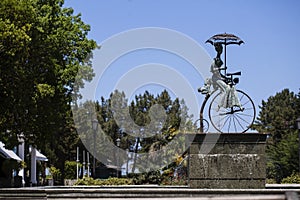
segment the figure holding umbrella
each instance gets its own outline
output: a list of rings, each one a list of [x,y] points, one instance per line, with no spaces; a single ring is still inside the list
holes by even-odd
[[[235,78],[234,76],[240,76],[242,72],[231,73],[227,73],[226,56],[226,49],[227,45],[234,44],[240,45],[240,44],[244,43],[240,38],[232,34],[225,33],[223,34],[218,34],[213,36],[206,41],[214,46],[217,53],[216,57],[213,60],[210,70],[212,73],[212,77],[205,80],[205,85],[197,90],[206,96],[201,108],[200,113],[200,119],[196,121],[196,123],[200,122],[200,132],[204,132],[208,130],[208,121],[203,118],[203,113],[205,105],[209,98],[214,93],[218,91],[211,101],[209,108],[209,118],[214,128],[220,132],[245,132],[249,129],[253,122],[255,117],[255,108],[252,100],[245,92],[235,89],[235,85],[239,82],[239,78]],[[223,53],[223,45],[224,47],[224,64],[221,58],[221,54]]]
[[[225,75],[226,73],[227,66],[226,63],[226,50],[227,45],[235,44],[240,45],[243,43],[244,43],[240,38],[232,34],[225,33],[223,34],[217,34],[213,36],[206,41],[206,43],[209,43],[215,46],[217,52],[217,48],[216,46],[218,46],[218,48],[222,47],[223,44],[224,46],[224,65]],[[218,58],[218,55],[217,56]],[[220,55],[219,56],[220,58]]]
[[[227,98],[230,94],[231,87],[227,84],[230,83],[230,79],[228,77],[226,72],[227,68],[226,61],[226,46],[231,44],[235,44],[239,45],[243,43],[244,43],[240,38],[232,34],[229,34],[226,33],[222,34],[218,34],[213,36],[206,41],[206,43],[210,43],[214,46],[217,53],[216,57],[213,60],[210,71],[212,72],[212,78],[210,79],[211,78],[206,79],[204,87],[200,88],[199,92],[205,94],[210,92],[210,87],[212,84],[215,91],[219,88],[224,92],[224,99],[222,102],[223,107],[227,107],[225,102],[228,102]],[[238,100],[233,97],[232,98],[232,103],[230,104],[236,104],[236,106],[242,107],[241,106]],[[223,62],[221,58],[221,55],[223,51],[223,46],[221,45],[224,45],[224,50],[225,48],[224,55],[224,65],[223,67]],[[234,86],[233,88],[231,93],[234,94]],[[238,75],[242,75],[240,74],[235,74]],[[224,71],[223,75],[222,71]]]

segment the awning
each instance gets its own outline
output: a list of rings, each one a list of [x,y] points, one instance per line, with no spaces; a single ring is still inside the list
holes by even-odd
[[[36,160],[43,161],[48,161],[47,157],[41,153],[37,150],[36,151]]]
[[[13,159],[18,161],[22,161],[22,159],[18,156],[11,150],[9,150],[5,148],[3,143],[0,141],[0,155],[5,158],[8,159]]]

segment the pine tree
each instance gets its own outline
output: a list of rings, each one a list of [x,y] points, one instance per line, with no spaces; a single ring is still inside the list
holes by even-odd
[[[124,93],[123,92],[115,91],[111,94],[109,99],[101,98],[101,103],[98,110],[99,121],[103,130],[111,139],[111,141],[116,141],[117,137],[121,139],[121,148],[128,149],[136,155],[133,159],[132,173],[136,168],[143,167],[136,162],[138,153],[150,153],[161,149],[171,141],[181,130],[179,130],[181,125],[184,127],[189,124],[188,127],[192,128],[191,116],[188,113],[188,109],[183,100],[176,99],[172,100],[170,96],[166,90],[165,90],[155,97],[147,91],[143,94],[136,95],[133,101],[128,103]],[[159,158],[150,158],[154,160]]]
[[[299,171],[298,166],[299,161],[298,152],[298,141],[299,139],[297,133],[296,120],[300,115],[300,101],[299,94],[297,95],[287,89],[282,90],[284,91],[279,92],[274,96],[269,97],[267,101],[262,101],[261,109],[258,116],[253,128],[262,133],[266,133],[270,135],[269,139],[268,139],[266,152],[267,156],[267,177],[270,178],[276,179],[277,182],[280,182],[282,178],[286,177],[290,175],[295,171]]]

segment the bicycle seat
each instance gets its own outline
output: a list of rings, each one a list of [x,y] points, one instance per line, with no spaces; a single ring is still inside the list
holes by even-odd
[[[241,75],[241,70],[240,72],[230,73],[226,73],[226,76]]]

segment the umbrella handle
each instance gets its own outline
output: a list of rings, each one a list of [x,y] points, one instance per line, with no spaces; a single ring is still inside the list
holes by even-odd
[[[227,65],[226,64],[226,45],[227,47],[226,43],[226,39],[225,37],[224,51],[224,60],[225,74],[226,74]]]

